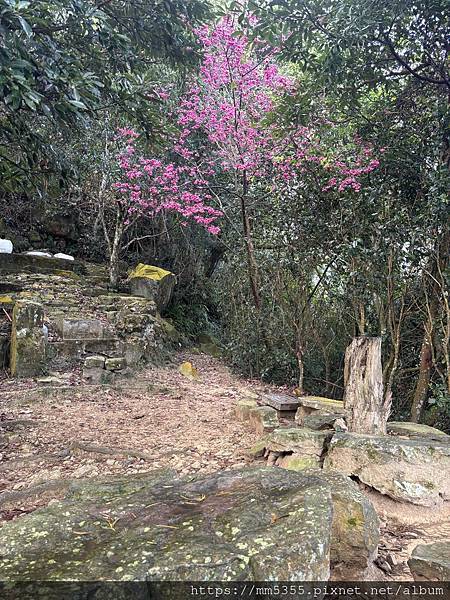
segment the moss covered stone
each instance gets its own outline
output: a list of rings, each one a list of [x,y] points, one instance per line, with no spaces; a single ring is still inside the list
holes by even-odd
[[[263,433],[270,432],[277,428],[279,423],[276,409],[266,406],[257,406],[250,409],[248,415],[249,424],[253,427],[258,434],[262,435]],[[250,400],[245,402],[251,402]]]
[[[355,484],[344,477],[315,471],[305,475],[281,469],[258,468],[231,471],[179,481],[171,471],[161,471],[110,480],[97,480],[72,484],[66,498],[4,525],[0,542],[0,578],[7,581],[48,580],[157,580],[328,580],[338,555],[348,568],[347,575],[356,578],[361,577],[371,560],[378,537],[377,521],[370,514],[370,504],[362,495]],[[350,529],[340,525],[354,516],[355,522]],[[346,550],[340,555],[339,545]]]
[[[408,561],[408,565],[415,580],[421,581],[450,581],[450,541],[443,541],[425,545],[421,544],[414,549],[411,557]]]
[[[176,282],[176,278],[174,274],[161,268],[155,266],[139,263],[136,268],[132,270],[129,276],[130,285],[132,294],[154,300],[160,312],[164,310],[169,304]]]
[[[304,419],[310,415],[323,415],[336,414],[342,417],[345,413],[345,409],[342,401],[316,396],[305,396],[298,399],[302,403],[297,410],[295,417],[297,423],[302,426],[306,426]]]
[[[306,476],[280,469],[261,468],[225,472],[195,479],[179,480],[170,472],[157,472],[109,481],[100,481],[73,485],[65,499],[4,525],[0,541],[0,576],[2,580],[169,580],[327,580],[330,575],[330,560],[333,514],[331,486],[317,475]]]
[[[12,375],[16,377],[30,377],[42,374],[45,366],[45,337],[43,328],[44,322],[44,311],[42,305],[31,301],[22,300],[15,303],[12,315],[12,327],[10,351],[10,370]]]
[[[433,440],[450,442],[450,436],[443,432],[433,427],[423,424],[408,422],[393,422],[387,422],[387,432],[392,435],[404,436],[412,438],[427,438]]]
[[[249,421],[250,415],[251,410],[257,407],[257,402],[256,400],[244,398],[237,401],[234,407],[234,413],[236,417],[239,421]]]
[[[299,428],[281,428],[277,429],[267,436],[267,440],[266,447],[268,452],[278,453],[281,455],[288,455],[285,460],[276,461],[281,466],[296,465],[296,468],[314,466],[320,466],[323,451],[331,436],[330,432],[324,431],[316,431],[305,428],[297,427]]]
[[[355,476],[361,481],[396,500],[427,506],[441,505],[443,501],[450,499],[450,479],[442,475],[450,471],[450,443],[421,438],[409,439],[392,436],[375,436],[350,433],[336,433],[330,443],[324,462],[324,467],[342,472],[348,475]]]

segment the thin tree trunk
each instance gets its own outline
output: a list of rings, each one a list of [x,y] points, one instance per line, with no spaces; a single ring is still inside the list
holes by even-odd
[[[298,369],[298,385],[297,387],[299,396],[304,394],[304,363],[303,359],[304,353],[303,346],[300,340],[297,340],[297,346],[296,353]]]
[[[386,398],[383,392],[383,377],[381,359],[381,337],[373,338],[362,336],[354,339],[346,349],[344,373],[344,405],[346,412],[347,429],[352,432],[367,434],[382,435],[386,434],[386,425],[390,412],[391,405],[390,398]]]
[[[425,280],[426,296],[431,295],[430,301],[427,300],[427,317],[424,323],[424,334],[420,352],[419,367],[419,373],[413,398],[411,408],[411,420],[414,422],[419,422],[427,397],[432,374],[433,364],[433,335],[440,302],[439,303],[440,296],[445,294],[445,290],[441,289],[438,281],[436,277],[441,273],[445,272],[448,264],[450,237],[450,230],[446,229],[440,240],[436,245],[436,253],[429,272]]]
[[[428,321],[425,327],[425,333],[421,348],[420,354],[419,375],[417,381],[411,408],[411,421],[415,422],[419,422],[421,417],[422,411],[426,400],[431,378],[432,358],[432,343],[429,334],[429,332],[432,327],[432,322]]]
[[[250,221],[248,214],[246,202],[248,191],[247,173],[244,170],[243,177],[243,192],[241,198],[241,211],[245,244],[247,253],[248,270],[250,285],[255,307],[259,312],[261,305],[259,286],[259,274],[257,265],[252,237]]]
[[[109,269],[110,284],[113,288],[117,288],[119,280],[119,262],[121,246],[123,234],[123,223],[122,221],[120,208],[118,205],[116,213],[116,220],[113,240],[111,245]]]

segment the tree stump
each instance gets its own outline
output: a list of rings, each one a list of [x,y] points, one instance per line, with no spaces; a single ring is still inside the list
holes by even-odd
[[[386,434],[386,424],[390,413],[391,405],[390,398],[385,398],[383,392],[383,378],[381,358],[381,337],[355,337],[346,350],[344,372],[344,405],[346,413],[346,420],[349,432],[382,435]]]

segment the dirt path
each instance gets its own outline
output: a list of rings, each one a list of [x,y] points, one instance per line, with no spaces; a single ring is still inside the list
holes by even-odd
[[[138,473],[168,466],[183,475],[240,467],[248,463],[246,452],[258,438],[257,434],[233,418],[233,403],[250,391],[268,390],[268,386],[238,378],[219,360],[200,354],[184,353],[177,356],[172,364],[160,368],[149,367],[129,379],[123,380],[114,388],[84,385],[78,372],[66,374],[56,384],[6,380],[0,382],[0,466],[0,523],[17,517],[64,495],[68,481],[77,478]],[[381,519],[382,535],[380,546],[380,560],[395,563],[383,576],[395,580],[411,580],[411,575],[406,562],[416,544],[450,538],[450,506],[441,511],[397,503],[373,491],[367,491]],[[198,378],[192,381],[179,373],[178,366],[188,359],[198,369]],[[32,488],[40,491],[32,497],[27,493]]]
[[[237,379],[220,361],[204,355],[184,353],[178,356],[173,364],[165,367],[145,369],[133,378],[121,381],[119,389],[78,385],[76,374],[70,375],[70,386],[46,388],[44,397],[35,383],[27,382],[20,384],[4,382],[0,391],[0,412],[8,429],[8,443],[3,446],[0,468],[0,492],[17,492],[40,484],[74,478],[142,472],[161,467],[172,467],[181,475],[238,467],[246,463],[245,452],[256,440],[257,435],[232,418],[233,402],[247,389],[255,388],[255,384]],[[189,380],[178,371],[178,365],[189,359],[198,370],[198,380]],[[14,510],[3,510],[3,518],[7,519],[36,507],[28,500],[14,504]]]

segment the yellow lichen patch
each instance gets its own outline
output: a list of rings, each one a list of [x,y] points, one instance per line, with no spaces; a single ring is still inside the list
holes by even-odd
[[[11,296],[7,295],[3,295],[5,296],[0,296],[0,304],[11,304],[14,302]]]
[[[81,279],[79,275],[76,273],[72,271],[64,270],[57,270],[56,272],[55,270],[55,275],[66,278],[77,280]]]
[[[198,372],[196,368],[189,362],[185,362],[180,365],[179,370],[181,374],[190,379],[194,379],[198,378]]]
[[[129,275],[129,279],[138,278],[142,278],[151,279],[157,281],[161,280],[168,275],[172,274],[171,272],[155,266],[139,263],[131,272]]]

